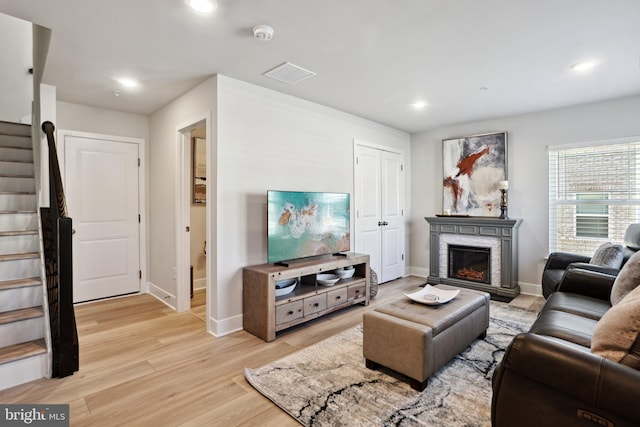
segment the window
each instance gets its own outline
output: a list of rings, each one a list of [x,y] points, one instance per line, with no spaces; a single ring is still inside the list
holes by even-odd
[[[576,204],[575,231],[576,238],[593,238],[608,239],[608,219],[609,214],[608,199],[608,194],[604,193],[577,193],[576,198],[577,202],[581,203],[585,202],[585,204]]]
[[[622,243],[625,230],[630,223],[639,222],[640,206],[640,137],[634,140],[619,141],[577,146],[561,146],[549,148],[549,252],[562,251],[591,255],[600,244],[607,241]]]

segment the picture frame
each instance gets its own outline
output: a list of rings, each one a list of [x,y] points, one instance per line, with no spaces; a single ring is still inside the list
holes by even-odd
[[[195,137],[192,140],[192,201],[194,205],[202,205],[206,204],[206,142],[205,138]]]
[[[501,132],[482,134],[443,140],[443,212],[448,215],[494,217],[500,217],[501,192],[498,187],[500,182],[507,180],[507,132]]]

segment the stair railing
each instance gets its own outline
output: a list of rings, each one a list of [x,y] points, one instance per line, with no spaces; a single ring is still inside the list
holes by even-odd
[[[47,137],[49,152],[49,182],[50,208],[40,208],[42,227],[45,265],[52,347],[52,377],[64,377],[72,374],[79,369],[79,349],[73,301],[72,244],[72,219],[68,217],[54,136],[55,126],[49,121],[42,123],[42,129]]]

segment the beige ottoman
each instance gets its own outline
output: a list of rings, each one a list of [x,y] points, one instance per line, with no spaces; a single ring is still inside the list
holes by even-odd
[[[460,289],[460,293],[450,302],[436,306],[420,304],[404,298],[382,306],[364,314],[363,319],[363,351],[367,368],[374,369],[383,366],[405,375],[411,379],[410,383],[412,388],[421,391],[426,387],[428,378],[457,354],[461,352],[477,338],[484,338],[489,324],[489,312],[490,298],[488,293],[465,289]],[[444,289],[457,289],[444,285],[438,285]]]

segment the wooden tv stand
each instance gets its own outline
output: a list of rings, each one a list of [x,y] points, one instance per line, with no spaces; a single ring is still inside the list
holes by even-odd
[[[346,307],[360,303],[368,306],[370,293],[369,288],[370,282],[369,255],[347,253],[346,256],[327,256],[291,263],[289,267],[267,264],[245,267],[243,271],[243,329],[268,342],[274,340],[277,332]],[[355,272],[352,278],[342,279],[333,286],[324,286],[316,283],[316,273],[325,273],[345,266],[354,266]],[[275,290],[276,281],[297,278],[299,282],[292,293],[276,297]]]

